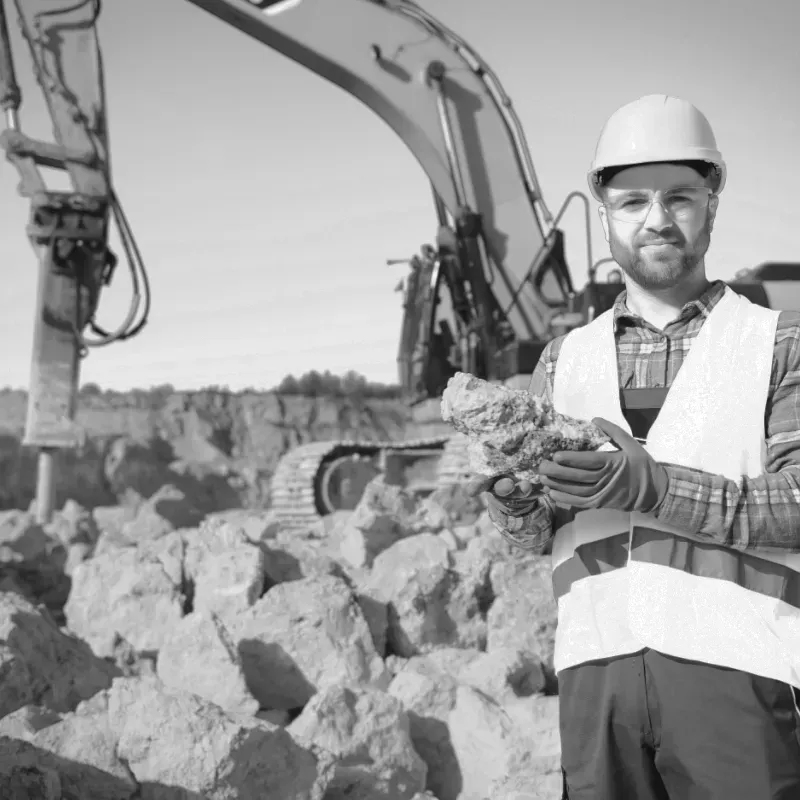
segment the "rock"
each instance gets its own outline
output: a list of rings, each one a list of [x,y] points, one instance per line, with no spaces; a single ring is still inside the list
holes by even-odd
[[[168,484],[161,487],[138,508],[136,515],[133,519],[123,524],[121,535],[130,542],[134,543],[146,540],[153,540],[164,536],[168,533],[183,528],[191,528],[201,523],[205,513],[197,508],[185,494],[173,485]]]
[[[479,690],[501,705],[512,702],[521,697],[526,697],[543,692],[546,684],[545,674],[539,660],[529,652],[516,648],[507,647],[495,649],[487,653],[479,653],[477,657],[459,671],[457,677],[463,683]]]
[[[51,618],[20,596],[6,593],[0,595],[0,718],[28,704],[41,705],[58,712],[70,711],[81,701],[109,686],[115,671],[111,665],[95,657],[85,643],[62,632]]]
[[[285,727],[291,723],[291,715],[289,711],[280,709],[267,709],[269,710],[258,711],[255,716],[259,719],[266,721],[273,725],[277,725],[281,727]]]
[[[512,721],[504,714],[501,707],[471,687],[458,686],[456,692],[456,702],[449,716],[448,723],[453,749],[457,758],[462,778],[462,791],[458,800],[482,800],[491,796],[492,782],[505,776],[515,730]]]
[[[479,650],[472,648],[442,647],[431,651],[424,655],[416,656],[408,659],[403,667],[404,671],[413,671],[420,674],[432,677],[447,676],[460,681],[461,677],[470,666],[481,659],[484,654]]]
[[[36,604],[36,600],[32,590],[25,583],[21,578],[16,569],[12,565],[0,563],[0,593],[11,593],[20,595],[30,602]]]
[[[0,718],[0,736],[29,740],[37,732],[61,720],[63,715],[45,707],[31,704],[21,707],[10,713]]]
[[[0,511],[0,560],[17,561],[34,561],[47,555],[54,543],[41,526],[36,523],[32,514],[18,510]]]
[[[78,706],[74,713],[65,715],[57,722],[42,729],[27,737],[27,741],[36,746],[43,765],[53,768],[57,773],[62,786],[62,791],[67,798],[131,798],[137,789],[137,783],[117,749],[117,740],[107,709],[107,693],[103,692]]]
[[[412,526],[409,526],[409,533],[437,533],[442,531],[448,527],[451,523],[451,517],[447,510],[433,499],[432,496],[427,496],[420,501],[417,514]]]
[[[453,484],[437,488],[426,500],[426,504],[439,506],[445,513],[446,517],[445,527],[454,528],[474,524],[484,511],[485,506],[480,498],[473,497],[468,494],[464,485],[460,484]]]
[[[461,770],[463,788],[458,800],[483,800],[497,796],[494,792],[497,787],[509,788],[514,780],[526,790],[540,782],[540,776],[560,773],[560,747],[553,748],[553,733],[557,734],[557,698],[534,696],[518,701],[515,705],[527,707],[527,714],[518,710],[513,714],[476,689],[465,686],[458,686],[455,705],[449,716],[448,725],[454,750]]]
[[[489,476],[511,474],[538,484],[538,464],[558,450],[594,450],[608,442],[609,438],[596,425],[557,413],[549,403],[527,391],[488,382],[467,373],[459,372],[450,378],[443,394],[441,404],[442,418],[459,432],[469,437],[468,451],[472,472]]]
[[[149,498],[163,486],[170,483],[170,474],[168,463],[172,455],[170,446],[165,442],[157,439],[132,436],[120,436],[111,441],[107,450],[104,463],[105,479],[112,492],[119,498],[129,491],[133,491],[145,498]]]
[[[354,510],[337,510],[323,517],[318,521],[311,523],[306,533],[308,538],[324,541],[328,541],[331,537],[334,531],[342,529],[346,527],[353,515]],[[293,531],[292,533],[295,537],[298,533]]]
[[[330,556],[319,542],[287,534],[279,533],[275,539],[262,547],[265,560],[265,572],[270,585],[317,576],[329,575],[344,578],[346,574],[339,563]]]
[[[467,546],[469,542],[480,536],[480,529],[477,524],[463,525],[457,526],[452,529],[452,534],[458,543],[460,548]]]
[[[333,754],[336,759],[335,771],[325,797],[353,800],[411,800],[415,794],[424,790],[427,770],[426,765],[412,746],[407,715],[397,699],[381,691],[337,686],[326,688],[314,696],[298,718],[289,726],[288,731],[301,744],[313,744]]]
[[[504,708],[522,735],[521,742],[510,748],[505,775],[495,779],[490,789],[490,797],[505,800],[552,800],[559,797],[562,790],[561,757],[559,726],[558,697],[530,697],[508,705]]]
[[[426,674],[410,666],[399,671],[392,680],[388,692],[399,700],[408,714],[410,735],[414,748],[426,764],[428,769],[426,785],[441,800],[458,800],[462,787],[461,770],[452,743],[447,721],[456,699],[457,681],[451,676],[432,669],[427,665],[430,671]]]
[[[184,532],[185,550],[185,571],[194,586],[193,609],[218,615],[224,619],[229,619],[253,605],[262,594],[265,582],[265,556],[261,549],[249,540],[242,529],[234,524],[218,520],[204,522],[198,530]]]
[[[140,653],[124,637],[117,633],[114,638],[113,651],[110,657],[122,676],[127,677],[134,677],[148,675],[154,675],[156,671],[156,654],[150,653],[146,654]]]
[[[283,800],[320,800],[327,781],[326,766],[320,763],[319,757],[296,744],[286,730],[252,718],[231,717],[216,706],[186,692],[166,692],[153,679],[117,679],[108,694],[108,716],[118,737],[118,753],[139,783],[151,782],[180,787],[210,800],[224,800],[234,797],[250,800],[273,797]]]
[[[228,715],[217,706],[187,692],[167,690],[157,678],[117,678],[111,688],[99,694],[56,723],[37,732],[26,742],[0,739],[0,781],[16,764],[57,773],[65,799],[127,800],[134,796],[149,800],[181,797],[190,800],[227,800],[234,797],[249,800],[273,797],[289,800],[321,800],[332,766],[332,759],[301,748],[284,729],[241,715]]]
[[[32,513],[16,510],[0,512],[0,580],[5,590],[17,591],[32,601],[46,605],[58,624],[63,622],[61,610],[69,592],[70,582],[67,576],[72,564],[66,547],[44,527],[37,524]]]
[[[122,532],[126,524],[134,519],[138,508],[132,505],[118,505],[116,506],[99,506],[92,509],[92,517],[101,536],[106,535],[113,542],[129,542],[123,537]]]
[[[42,754],[33,746],[26,742],[0,736],[0,796],[9,800],[26,800],[34,798],[38,800],[62,800],[64,796],[58,772],[53,766],[46,766],[42,759]],[[105,793],[95,796],[103,800],[115,800],[114,795]],[[115,796],[123,800],[128,800],[129,794]]]
[[[254,605],[237,618],[235,632],[249,689],[264,708],[289,709],[303,707],[317,691],[334,685],[387,687],[389,676],[380,657],[375,650],[369,629],[359,606],[346,584],[338,578],[326,576],[288,582],[274,586]]]
[[[549,687],[554,686],[555,678],[553,661],[557,620],[557,606],[553,595],[551,562],[549,557],[520,552],[514,560],[496,560],[491,568],[490,578],[493,590],[497,598],[490,608],[487,618],[488,627],[487,648],[489,652],[502,648],[521,649],[535,656],[543,666]]]
[[[78,545],[87,545],[90,549],[95,546],[99,538],[100,532],[95,518],[92,513],[72,500],[67,500],[62,509],[54,514],[51,520],[44,528],[49,537],[58,541],[65,546]]]
[[[77,565],[72,577],[72,588],[64,610],[69,628],[90,644],[95,653],[101,656],[112,656],[117,633],[129,641],[137,651],[157,652],[170,635],[175,625],[182,617],[186,597],[182,591],[183,581],[182,567],[183,543],[180,533],[174,532],[154,542],[103,554]]]
[[[356,600],[367,623],[375,650],[382,659],[386,653],[389,609],[387,604],[359,592],[356,587],[355,592]]]
[[[351,517],[339,532],[340,556],[355,567],[368,567],[372,565],[376,556],[410,533],[413,526],[419,523],[419,508],[415,499],[398,486],[387,484],[379,475],[369,483]]]
[[[188,690],[230,712],[255,715],[259,709],[259,703],[248,690],[236,644],[220,620],[212,613],[196,612],[186,616],[176,624],[170,636],[159,651],[156,670],[159,678],[170,688]]]
[[[451,646],[483,648],[486,636],[484,589],[487,579],[474,569],[471,560],[453,560],[444,541],[436,534],[419,534],[400,541],[376,557],[371,576],[358,586],[360,592],[389,606],[388,646],[393,653],[406,657],[426,652],[437,647]]]
[[[440,539],[444,542],[450,552],[460,550],[460,543],[451,530],[443,530],[438,535]]]
[[[233,525],[242,531],[247,539],[255,545],[274,540],[281,527],[280,521],[274,510],[242,509],[230,509],[209,514],[205,518],[207,522],[219,521]]]

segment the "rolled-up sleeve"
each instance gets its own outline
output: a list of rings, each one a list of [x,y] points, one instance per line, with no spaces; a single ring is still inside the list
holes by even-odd
[[[766,448],[765,472],[756,478],[743,477],[737,480],[675,465],[665,465],[669,478],[669,485],[663,501],[655,513],[658,519],[694,534],[708,537],[709,541],[739,550],[765,549],[800,552],[800,312],[782,312],[776,337],[772,387],[765,414]]]

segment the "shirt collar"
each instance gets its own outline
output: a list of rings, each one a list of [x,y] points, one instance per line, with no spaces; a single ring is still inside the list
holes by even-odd
[[[722,297],[725,291],[726,285],[721,279],[712,282],[700,297],[684,305],[678,317],[682,321],[687,321],[698,315],[707,318],[713,309]],[[623,290],[616,299],[613,308],[613,317],[615,329],[617,329],[623,319],[629,321],[638,322],[642,318],[627,308],[627,290]]]

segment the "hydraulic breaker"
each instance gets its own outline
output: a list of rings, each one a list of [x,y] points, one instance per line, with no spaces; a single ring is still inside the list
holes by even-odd
[[[20,175],[19,193],[31,202],[27,235],[38,257],[39,267],[27,412],[23,444],[39,450],[36,510],[40,524],[50,520],[54,502],[54,456],[60,449],[77,447],[83,438],[75,420],[81,356],[87,351],[82,333],[95,314],[101,287],[109,281],[116,260],[106,246],[110,204],[103,93],[95,26],[100,4],[96,2],[65,2],[61,0],[16,0],[21,31],[30,51],[36,77],[45,97],[53,123],[56,144],[28,138],[20,129],[18,113],[22,98],[16,80],[4,5],[0,4],[0,97],[6,117],[6,128],[0,136],[0,145]],[[41,166],[65,170],[70,176],[73,192],[48,191],[40,171]]]

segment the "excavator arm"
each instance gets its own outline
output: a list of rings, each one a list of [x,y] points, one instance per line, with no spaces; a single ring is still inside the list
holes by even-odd
[[[519,338],[544,338],[554,311],[535,291],[522,290],[538,260],[547,252],[546,239],[552,217],[542,197],[520,123],[496,75],[467,43],[415,3],[404,0],[188,0],[343,89],[381,117],[403,141],[423,168],[459,237],[464,282],[469,286],[477,318],[475,328],[491,334],[495,326],[506,322]]]
[[[412,403],[437,396],[454,370],[463,369],[493,380],[531,371],[544,343],[555,334],[554,323],[566,310],[574,290],[564,258],[563,238],[542,196],[521,124],[497,76],[469,44],[411,0],[188,0],[195,5],[325,78],[368,106],[390,126],[411,151],[431,181],[439,225],[435,255],[423,258],[425,281],[412,272],[408,280],[418,291],[412,299],[407,291],[398,365],[405,395]],[[450,337],[455,342],[448,355],[442,344]],[[587,205],[587,255],[591,261]]]

